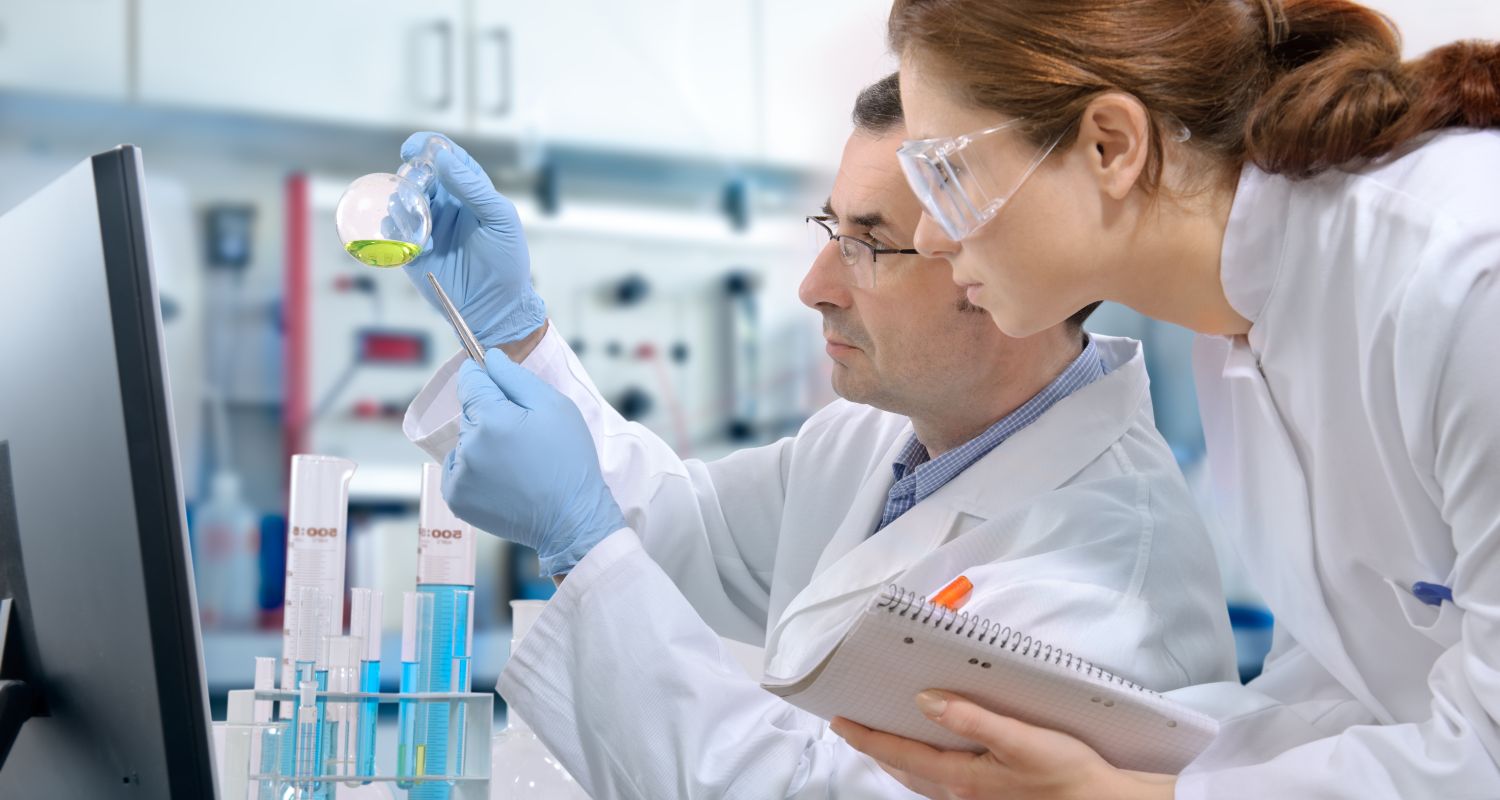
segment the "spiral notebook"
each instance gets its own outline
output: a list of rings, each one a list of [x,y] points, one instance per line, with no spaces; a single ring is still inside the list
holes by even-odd
[[[996,622],[929,603],[915,594],[892,585],[881,591],[828,655],[805,674],[789,680],[770,680],[763,688],[826,720],[839,715],[869,727],[915,739],[943,749],[981,751],[981,746],[953,734],[922,716],[912,700],[917,692],[934,687],[959,693],[998,713],[1068,733],[1088,743],[1107,760],[1119,768],[1176,774],[1207,746],[1219,731],[1216,720],[1103,670],[1070,653]]]

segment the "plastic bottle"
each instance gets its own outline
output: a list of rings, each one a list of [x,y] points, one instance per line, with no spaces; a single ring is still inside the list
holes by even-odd
[[[489,800],[518,800],[522,798],[547,798],[551,800],[588,800],[588,796],[578,784],[541,742],[512,705],[507,710],[507,727],[493,737],[491,753],[492,761]],[[513,622],[511,648],[513,653],[546,604],[544,601],[527,600],[511,601]]]
[[[199,609],[204,626],[231,629],[245,629],[255,625],[258,609],[259,579],[259,531],[257,514],[242,498],[239,475],[222,470],[213,476],[209,497],[195,513],[197,553],[196,569]]]

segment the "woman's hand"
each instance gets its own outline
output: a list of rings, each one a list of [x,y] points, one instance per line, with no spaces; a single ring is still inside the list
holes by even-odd
[[[929,689],[916,696],[917,705],[929,719],[988,749],[983,753],[939,750],[917,741],[872,730],[842,718],[834,719],[832,729],[855,748],[877,760],[894,777],[910,789],[934,800],[998,798],[1009,800],[1094,800],[1098,798],[1120,798],[1124,800],[1169,800],[1174,794],[1175,776],[1126,771],[1115,768],[1084,743],[1069,735],[995,714],[953,693]]]

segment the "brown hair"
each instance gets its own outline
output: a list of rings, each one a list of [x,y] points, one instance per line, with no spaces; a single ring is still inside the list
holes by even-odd
[[[1334,167],[1382,157],[1420,134],[1445,127],[1500,127],[1500,43],[1467,41],[1439,47],[1417,61],[1401,62],[1399,33],[1386,16],[1349,0],[894,0],[889,22],[890,45],[897,53],[918,53],[924,66],[955,87],[955,96],[979,107],[1026,119],[1027,133],[1039,144],[1059,135],[1069,137],[1087,104],[1102,91],[1119,90],[1137,97],[1151,113],[1151,150],[1145,174],[1146,186],[1155,187],[1161,177],[1163,133],[1184,126],[1191,135],[1190,144],[1219,163],[1236,166],[1248,160],[1266,171],[1303,179]]]

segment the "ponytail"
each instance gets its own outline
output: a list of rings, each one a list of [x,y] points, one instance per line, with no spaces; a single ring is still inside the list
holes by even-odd
[[[1284,38],[1270,42],[1269,61],[1273,82],[1249,113],[1245,129],[1246,159],[1269,172],[1305,179],[1331,168],[1371,161],[1391,153],[1426,132],[1448,127],[1500,127],[1500,43],[1460,42],[1438,48],[1419,60],[1402,63],[1397,30],[1383,15],[1346,0],[1289,0],[1285,5]]]

